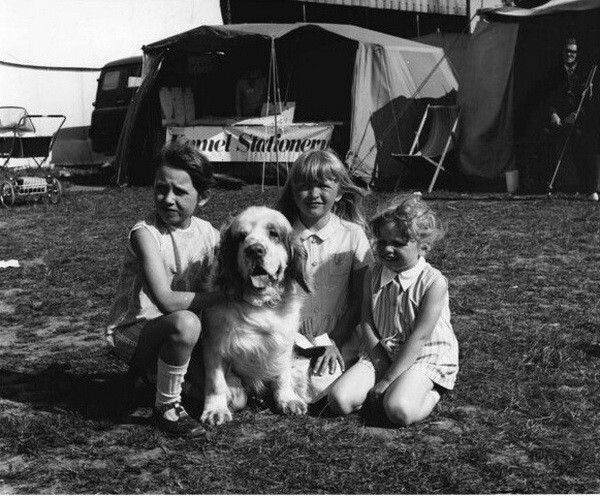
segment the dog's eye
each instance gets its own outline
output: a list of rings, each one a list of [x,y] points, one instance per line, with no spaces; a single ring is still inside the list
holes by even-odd
[[[280,240],[280,235],[278,231],[274,229],[270,229],[269,231],[269,235],[271,239],[276,240]]]

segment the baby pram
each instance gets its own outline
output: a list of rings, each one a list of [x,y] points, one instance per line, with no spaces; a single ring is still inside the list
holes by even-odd
[[[0,167],[8,167],[11,160],[30,158],[40,168],[48,159],[58,133],[66,120],[65,115],[54,115],[29,114],[25,108],[14,106],[0,106]],[[26,176],[10,177],[0,183],[0,205],[7,207],[12,206],[18,198],[31,198],[35,200],[46,197],[52,204],[59,203],[62,193],[62,188],[58,179],[49,175],[45,177]]]
[[[66,120],[65,115],[53,114],[49,115],[29,114],[25,108],[16,106],[0,106],[0,154],[1,166],[8,166],[11,159],[26,158],[31,158],[39,168],[48,160],[57,135]]]

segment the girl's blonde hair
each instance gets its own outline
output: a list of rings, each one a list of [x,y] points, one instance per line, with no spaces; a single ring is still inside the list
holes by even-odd
[[[382,226],[389,222],[394,223],[399,231],[405,242],[415,241],[421,245],[426,245],[428,249],[437,241],[441,239],[445,233],[443,226],[435,213],[418,194],[412,194],[395,197],[388,206],[374,216],[370,222],[370,227],[374,236],[379,237]]]
[[[293,187],[298,184],[305,184],[320,183],[327,180],[331,180],[336,182],[342,195],[341,199],[333,205],[332,212],[342,219],[354,222],[366,228],[366,221],[363,206],[363,199],[368,193],[353,182],[346,168],[336,153],[331,150],[311,150],[302,154],[293,164],[278,202],[277,207],[292,224],[299,218],[299,212],[293,196]]]

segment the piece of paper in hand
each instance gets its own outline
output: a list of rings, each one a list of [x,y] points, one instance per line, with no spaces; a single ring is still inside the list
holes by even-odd
[[[328,346],[332,344],[331,340],[327,334],[323,334],[312,339],[312,341],[305,336],[297,333],[295,341],[295,345],[302,349],[306,350],[319,347],[323,347]]]

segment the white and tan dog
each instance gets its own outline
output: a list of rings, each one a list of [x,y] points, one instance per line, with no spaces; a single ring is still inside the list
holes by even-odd
[[[292,237],[292,227],[282,213],[265,207],[250,207],[237,216],[223,230],[217,265],[209,289],[221,291],[226,295],[223,302],[204,311],[202,344],[205,368],[205,402],[201,420],[207,424],[218,425],[231,420],[232,416],[228,403],[235,409],[244,406],[246,395],[227,378],[231,372],[241,379],[244,389],[261,392],[265,387],[271,388],[277,409],[284,414],[304,414],[308,410],[304,397],[307,373],[292,374],[293,345],[298,331],[301,301],[297,285],[308,291],[304,273],[306,254],[304,248]]]

